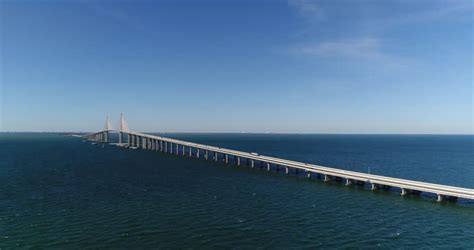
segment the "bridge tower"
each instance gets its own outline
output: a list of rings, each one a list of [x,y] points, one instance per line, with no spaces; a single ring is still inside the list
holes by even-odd
[[[123,134],[124,132],[128,134],[128,144],[130,141],[130,133],[129,135],[130,130],[129,130],[124,118],[123,113],[120,114],[119,132],[119,144],[122,144],[123,138]]]
[[[105,142],[108,142],[109,135],[109,131],[113,129],[110,122],[109,117],[107,114],[106,119],[104,127],[104,131],[102,136],[102,140]]]

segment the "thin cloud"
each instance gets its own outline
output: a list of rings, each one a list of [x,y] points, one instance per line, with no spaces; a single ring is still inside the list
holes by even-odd
[[[288,3],[291,8],[296,10],[298,17],[301,17],[308,21],[297,33],[292,35],[293,38],[303,38],[303,41],[293,43],[293,44],[286,47],[290,54],[295,55],[299,55],[312,56],[316,58],[340,58],[357,62],[362,60],[365,62],[374,62],[378,63],[382,62],[388,65],[397,66],[417,63],[414,60],[390,54],[386,49],[387,41],[384,34],[396,28],[428,22],[464,19],[468,16],[472,19],[473,6],[472,1],[434,1],[430,3],[425,3],[406,1],[401,1],[400,4],[411,5],[413,10],[406,12],[395,12],[382,20],[377,16],[364,16],[359,20],[357,12],[353,12],[354,16],[345,18],[347,25],[343,26],[348,29],[349,36],[343,37],[336,40],[320,40],[326,36],[325,29],[319,29],[323,25],[327,25],[328,21],[326,15],[331,16],[331,6],[324,6],[322,2],[318,2],[309,0],[289,0]],[[309,39],[321,41],[316,43],[309,43],[304,41]],[[360,34],[356,34],[358,30]]]
[[[474,6],[472,1],[442,1],[421,10],[413,11],[394,16],[385,20],[381,23],[377,23],[382,27],[379,28],[384,29],[407,25],[411,25],[416,23],[420,23],[446,19],[451,20],[465,17],[472,18]]]
[[[338,57],[359,58],[376,59],[384,56],[380,50],[380,40],[373,38],[363,38],[359,39],[344,40],[334,41],[326,41],[313,45],[308,45],[297,47],[292,50],[300,54],[309,55],[323,57]]]
[[[383,43],[380,39],[373,37],[365,37],[363,38],[357,38],[353,39],[325,41],[313,44],[309,44],[294,46],[289,50],[290,54],[298,56],[303,56],[312,57],[320,59],[342,59],[349,63],[366,63],[376,65],[384,65],[384,67],[397,68],[402,68],[407,66],[416,64],[417,63],[407,58],[403,58],[384,52]]]
[[[305,0],[289,0],[288,3],[289,6],[295,9],[298,15],[303,18],[310,22],[317,21],[324,19],[324,14],[323,9],[315,2],[317,1]]]
[[[125,11],[122,11],[118,8],[113,8],[114,6],[109,3],[103,4],[92,2],[85,2],[84,5],[86,7],[100,15],[115,21],[119,24],[134,30],[141,33],[148,35],[152,37],[159,35],[155,29],[151,29],[147,28],[145,24],[141,23],[138,19],[134,18]]]

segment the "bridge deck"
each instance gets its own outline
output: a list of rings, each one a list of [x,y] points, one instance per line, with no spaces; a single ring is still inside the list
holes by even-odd
[[[207,151],[219,153],[261,162],[268,163],[301,170],[310,173],[320,174],[368,183],[392,187],[396,187],[412,191],[426,192],[449,197],[456,197],[474,200],[474,189],[457,187],[417,181],[371,174],[333,168],[283,159],[234,150],[195,143],[174,139],[153,135],[136,132],[123,132],[123,133],[141,137],[185,146]],[[102,133],[108,131],[102,131],[94,134]]]

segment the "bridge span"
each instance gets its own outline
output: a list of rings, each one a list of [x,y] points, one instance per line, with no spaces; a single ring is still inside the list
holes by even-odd
[[[459,198],[474,200],[474,189],[457,187],[390,177],[359,172],[339,169],[310,164],[251,153],[200,144],[153,135],[129,131],[122,114],[121,116],[119,129],[115,130],[111,128],[110,123],[107,116],[106,124],[104,130],[83,136],[87,139],[104,143],[109,143],[109,133],[119,133],[118,146],[134,149],[138,148],[189,157],[201,158],[227,164],[234,164],[239,166],[244,164],[252,168],[258,167],[264,168],[268,171],[284,171],[287,175],[292,173],[297,175],[303,173],[308,178],[320,178],[326,182],[330,181],[343,183],[346,185],[357,185],[364,186],[368,185],[373,190],[382,190],[399,189],[402,196],[409,195],[418,195],[422,193],[434,194],[438,202],[449,201],[455,201]]]

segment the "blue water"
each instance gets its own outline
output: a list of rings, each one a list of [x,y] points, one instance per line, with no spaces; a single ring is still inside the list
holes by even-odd
[[[77,138],[51,134],[0,134],[0,248],[151,248],[155,247],[170,248],[286,248],[348,248],[457,248],[472,249],[474,245],[474,205],[472,201],[461,200],[457,203],[438,203],[430,196],[401,197],[397,192],[374,191],[295,176],[245,167],[229,166],[208,161],[178,157],[150,151],[121,149],[113,146],[92,145]],[[474,188],[474,136],[336,135],[205,134],[164,134],[170,137],[334,167],[372,173],[465,187]]]

